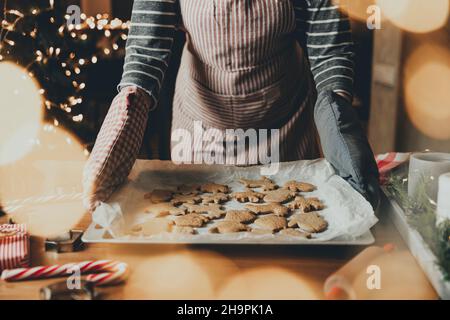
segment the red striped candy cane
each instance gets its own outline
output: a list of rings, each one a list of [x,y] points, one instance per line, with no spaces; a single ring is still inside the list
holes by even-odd
[[[128,265],[122,262],[110,260],[100,260],[98,261],[86,261],[78,263],[70,263],[62,265],[42,266],[27,268],[23,268],[4,270],[1,275],[1,279],[8,282],[30,280],[72,275],[75,270],[80,270],[80,274],[89,274],[85,279],[98,285],[106,285],[115,284],[125,281],[128,274]],[[90,274],[94,272],[96,274]]]

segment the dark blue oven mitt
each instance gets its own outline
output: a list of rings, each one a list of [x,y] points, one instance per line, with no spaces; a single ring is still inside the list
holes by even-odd
[[[351,186],[365,197],[371,204],[374,209],[378,208],[379,198],[379,174],[373,153],[367,139],[364,131],[351,104],[348,100],[332,91],[324,90],[319,93],[315,107],[314,116],[325,158],[330,162],[335,169],[338,175],[345,179]]]

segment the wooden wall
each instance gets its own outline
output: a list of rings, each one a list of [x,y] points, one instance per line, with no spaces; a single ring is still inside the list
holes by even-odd
[[[373,67],[369,131],[369,139],[375,153],[394,151],[422,151],[426,149],[437,151],[450,152],[450,140],[439,140],[429,137],[414,126],[405,111],[403,92],[404,87],[402,82],[405,62],[407,58],[419,44],[436,42],[447,44],[446,48],[450,48],[450,21],[446,29],[422,35],[405,32],[385,21],[382,30],[376,30],[374,38],[374,58]],[[450,100],[441,102],[450,108]]]

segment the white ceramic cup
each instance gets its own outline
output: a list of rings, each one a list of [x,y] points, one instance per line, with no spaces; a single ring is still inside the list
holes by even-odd
[[[426,178],[427,184],[427,194],[433,201],[437,201],[437,197],[439,176],[450,171],[450,153],[428,152],[426,153],[416,153],[412,155],[410,159],[408,181],[408,196],[414,198],[417,194],[418,187]]]

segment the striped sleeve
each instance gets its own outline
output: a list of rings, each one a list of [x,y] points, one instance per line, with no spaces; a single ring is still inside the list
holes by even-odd
[[[126,53],[122,78],[118,88],[120,91],[123,87],[130,86],[136,86],[145,90],[151,96],[154,101],[154,106],[156,106],[164,77],[166,71],[168,67],[178,19],[178,0],[135,0],[133,6],[130,28],[126,45]]]
[[[296,0],[295,6],[297,25],[297,32],[300,38],[300,43],[307,53],[316,85],[318,91],[331,90],[337,92],[344,92],[351,96],[353,95],[354,64],[353,60],[354,52],[350,23],[348,16],[343,12],[337,2],[332,0]]]

